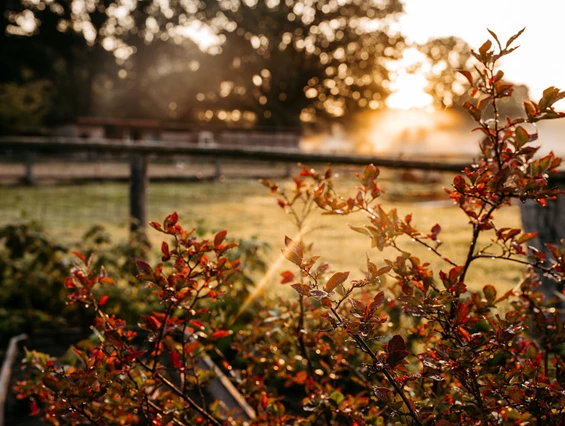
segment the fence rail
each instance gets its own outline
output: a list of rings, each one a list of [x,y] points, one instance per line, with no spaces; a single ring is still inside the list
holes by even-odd
[[[438,171],[458,172],[467,167],[470,163],[454,162],[420,161],[396,159],[379,156],[350,154],[305,152],[297,149],[284,149],[271,147],[245,146],[199,146],[195,144],[185,144],[165,142],[129,141],[106,139],[92,139],[49,137],[0,137],[0,149],[20,151],[27,150],[35,150],[69,152],[103,152],[119,154],[170,155],[192,155],[205,157],[242,159],[313,164],[327,163],[349,165],[365,165],[371,163],[379,167],[412,169]]]
[[[360,165],[373,164],[381,168],[404,169],[444,172],[460,172],[471,163],[407,160],[380,156],[332,153],[305,152],[298,149],[285,149],[274,147],[212,145],[214,146],[201,146],[197,144],[177,143],[162,141],[130,141],[124,140],[51,137],[0,137],[0,154],[10,152],[17,155],[24,154],[29,160],[26,166],[26,180],[33,183],[33,155],[25,155],[32,152],[51,153],[95,152],[128,157],[130,162],[129,178],[130,186],[130,211],[133,232],[142,231],[147,222],[146,217],[148,174],[148,157],[153,156],[189,156],[206,157],[216,160],[216,177],[220,177],[219,166],[219,159],[229,159],[293,163],[348,165]],[[565,171],[560,171],[551,177],[552,181],[561,185],[565,182]]]

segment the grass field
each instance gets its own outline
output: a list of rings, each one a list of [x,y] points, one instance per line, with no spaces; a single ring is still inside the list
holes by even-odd
[[[249,238],[254,236],[270,244],[269,263],[276,263],[285,235],[293,236],[295,232],[288,218],[276,204],[276,199],[258,181],[241,179],[211,182],[153,184],[149,186],[148,220],[162,221],[171,211],[177,211],[185,227],[201,225],[213,231],[227,228],[231,237]],[[42,221],[51,236],[72,246],[89,227],[95,224],[102,224],[110,231],[116,242],[127,238],[128,222],[128,188],[126,184],[111,183],[65,186],[54,185],[30,187],[0,186],[0,224],[32,219]],[[462,262],[467,251],[471,231],[462,213],[448,201],[441,187],[449,185],[449,176],[441,183],[427,185],[398,183],[398,174],[390,172],[385,174],[381,186],[388,193],[382,198],[385,209],[396,207],[401,215],[412,213],[414,223],[423,231],[428,231],[436,222],[442,226],[442,252],[455,262]],[[337,270],[351,270],[351,278],[360,277],[367,255],[380,266],[385,255],[396,255],[371,249],[369,239],[349,229],[347,224],[360,225],[366,223],[362,215],[342,217],[314,215],[316,229],[308,238],[315,242],[314,252],[328,262]],[[511,264],[487,260],[476,263],[469,277],[469,283],[474,287],[492,283],[502,291],[515,285],[520,276],[520,269]],[[403,248],[432,263],[433,267],[447,269],[448,265],[419,245],[405,238]],[[499,212],[498,226],[520,227],[519,209],[516,205]],[[350,188],[344,194],[353,193],[355,186],[354,180],[346,176],[338,186]],[[149,237],[157,248],[162,235],[150,229]],[[274,273],[291,267],[287,262],[283,262]],[[426,202],[413,202],[422,198],[434,199]],[[276,285],[276,276],[269,285]]]

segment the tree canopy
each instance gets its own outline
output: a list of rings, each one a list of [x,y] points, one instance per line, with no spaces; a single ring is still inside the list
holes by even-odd
[[[2,3],[0,57],[4,66],[0,72],[0,96],[20,108],[18,114],[26,122],[69,120],[82,115],[101,115],[228,124],[238,126],[297,127],[303,123],[323,124],[329,121],[347,121],[359,111],[382,109],[389,94],[390,73],[387,64],[400,58],[406,45],[402,35],[392,30],[391,25],[403,10],[401,0],[233,0],[10,0]],[[451,68],[464,62],[466,46],[456,39],[432,40],[421,49],[431,60],[432,95],[444,106],[456,100],[449,93],[456,83]],[[18,121],[2,112],[2,120],[16,128]]]

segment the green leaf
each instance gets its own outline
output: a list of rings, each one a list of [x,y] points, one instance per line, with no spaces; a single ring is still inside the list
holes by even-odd
[[[338,406],[345,398],[344,395],[340,392],[339,391],[335,391],[328,397],[332,400],[335,401]]]
[[[516,147],[519,149],[527,143],[528,143],[529,139],[529,135],[527,131],[521,126],[516,127],[515,135]]]

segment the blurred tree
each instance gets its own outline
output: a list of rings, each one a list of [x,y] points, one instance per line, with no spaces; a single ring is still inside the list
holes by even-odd
[[[0,134],[5,133],[14,133],[37,130],[40,126],[44,117],[51,107],[52,89],[52,85],[50,81],[46,80],[35,80],[21,84],[13,83],[0,83]]]
[[[25,85],[35,81],[49,81],[52,89],[50,103],[56,107],[51,110],[51,119],[60,120],[91,113],[93,101],[93,81],[102,73],[113,66],[113,56],[99,44],[98,32],[107,20],[105,10],[112,1],[104,0],[93,3],[62,0],[47,1],[39,0],[34,2],[22,0],[10,0],[3,5],[2,45],[0,57],[5,66],[0,74],[0,81],[7,83]]]
[[[119,68],[118,79],[107,83],[113,96],[111,112],[116,116],[123,116],[147,118],[174,119],[178,117],[176,99],[183,99],[185,92],[192,92],[198,84],[200,65],[206,55],[190,37],[190,32],[198,22],[195,16],[196,9],[190,6],[190,2],[172,0],[164,3],[152,0],[139,0],[128,4],[128,8],[120,14],[113,24],[103,29],[104,43],[114,53]],[[172,88],[167,80],[172,74],[177,78]]]
[[[4,66],[0,72],[0,83],[24,85],[37,80],[46,80],[51,82],[53,98],[48,102],[55,106],[50,113],[50,119],[57,121],[69,119],[82,115],[108,115],[141,117],[156,115],[155,106],[145,96],[153,82],[148,80],[148,74],[160,76],[162,66],[171,62],[171,56],[184,59],[186,69],[188,60],[187,45],[191,47],[191,52],[197,51],[194,44],[187,41],[181,30],[190,20],[182,1],[171,1],[166,4],[152,0],[125,2],[118,0],[95,0],[91,1],[73,0],[9,0],[2,3],[1,39],[0,58]]]
[[[389,36],[389,25],[402,10],[401,0],[325,0],[321,1],[303,0],[230,1],[224,0],[136,0],[8,0],[2,3],[2,46],[0,56],[6,67],[0,74],[0,83],[27,84],[31,81],[47,80],[53,85],[50,118],[58,120],[94,114],[119,116],[228,121],[246,120],[255,124],[273,126],[299,126],[301,122],[319,122],[327,119],[342,120],[361,110],[381,108],[389,92],[387,62],[400,56],[405,43],[400,35]]]
[[[455,70],[460,69],[472,69],[473,60],[470,46],[464,41],[456,37],[439,38],[431,39],[425,44],[418,46],[419,50],[425,55],[425,61],[418,65],[425,74],[429,84],[426,91],[431,95],[434,100],[435,105],[442,108],[447,107],[452,107],[460,104],[461,97],[465,95],[468,83],[464,77],[458,74]]]
[[[222,78],[215,91],[198,93],[200,109],[216,109],[251,111],[257,118],[257,124],[267,126],[299,126],[301,122],[319,122],[326,119],[337,120],[344,119],[361,110],[381,108],[388,94],[388,72],[385,65],[389,60],[398,58],[404,46],[401,35],[389,36],[389,25],[398,13],[402,12],[402,3],[398,0],[369,1],[351,0],[338,1],[334,0],[267,0],[217,1],[209,0],[202,12],[206,19],[224,41],[221,47],[221,53],[215,60],[215,70]]]
[[[464,40],[454,37],[432,39],[422,45],[418,46],[419,50],[425,55],[424,61],[415,65],[416,69],[424,72],[429,83],[427,91],[432,97],[436,106],[442,108],[454,108],[464,110],[460,107],[468,97],[467,91],[468,81],[455,70],[462,69],[472,70],[475,61],[471,53],[472,49]],[[526,85],[513,85],[514,96],[499,100],[499,111],[502,116],[507,116],[525,115],[523,108],[523,102],[529,100],[529,90]],[[485,114],[492,115],[489,107]]]

